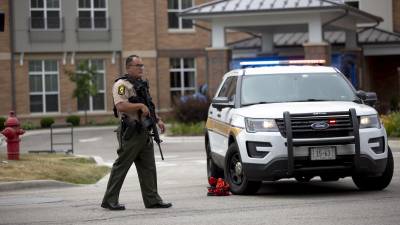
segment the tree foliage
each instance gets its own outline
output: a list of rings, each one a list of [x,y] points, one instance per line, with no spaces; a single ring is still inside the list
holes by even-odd
[[[97,93],[97,88],[95,82],[93,82],[97,71],[95,66],[89,66],[89,64],[87,60],[80,62],[77,69],[78,70],[72,71],[67,70],[66,72],[69,76],[70,80],[76,84],[76,86],[73,93],[73,97],[75,97],[81,99],[85,99],[89,97],[90,96],[95,96]]]
[[[67,70],[65,72],[69,77],[71,81],[75,83],[75,88],[73,92],[73,97],[83,101],[85,105],[84,107],[85,115],[85,122],[87,125],[87,111],[89,108],[89,103],[88,101],[90,96],[95,96],[97,93],[97,89],[95,79],[97,72],[95,65],[89,66],[89,60],[81,61],[75,71]]]

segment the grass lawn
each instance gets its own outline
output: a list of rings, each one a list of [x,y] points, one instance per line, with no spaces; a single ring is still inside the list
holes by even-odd
[[[167,128],[167,135],[170,136],[204,136],[205,122],[190,123],[186,123],[174,122],[172,124],[171,122],[171,126],[168,130]]]
[[[20,160],[7,160],[7,156],[4,154],[0,154],[0,182],[13,181],[38,180],[54,180],[78,184],[91,184],[96,182],[107,174],[110,170],[110,168],[103,166],[98,166],[93,159],[84,158],[62,154],[20,154]]]

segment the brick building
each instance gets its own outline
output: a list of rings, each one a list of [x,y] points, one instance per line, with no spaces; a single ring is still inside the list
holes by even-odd
[[[210,0],[151,0],[147,1],[129,0],[0,0],[0,10],[5,13],[5,31],[0,33],[0,106],[0,115],[6,116],[9,110],[14,109],[22,120],[36,120],[45,116],[51,116],[62,122],[69,114],[83,115],[84,100],[78,100],[72,97],[74,86],[66,74],[65,70],[75,70],[80,62],[86,60],[99,70],[95,81],[98,86],[98,94],[88,99],[90,107],[88,114],[92,119],[107,121],[112,117],[112,102],[110,90],[117,75],[124,72],[124,59],[133,53],[142,56],[145,64],[146,75],[150,82],[152,95],[158,110],[163,114],[171,111],[175,97],[194,93],[202,84],[208,84],[210,95],[214,92],[222,74],[228,70],[232,54],[230,48],[220,49],[212,48],[212,27],[210,23],[198,20],[193,24],[191,19],[183,19],[178,16],[184,9],[210,2]],[[229,30],[222,36],[227,43],[236,43],[237,41],[254,37],[254,34]],[[395,33],[400,31],[399,11],[400,1],[393,0],[393,25]]]

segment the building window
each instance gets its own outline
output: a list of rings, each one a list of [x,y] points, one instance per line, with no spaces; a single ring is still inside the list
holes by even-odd
[[[194,5],[193,0],[168,0],[168,28],[171,30],[184,30],[184,29],[188,30],[193,30],[193,20],[187,19],[183,19],[179,17],[179,13],[180,13],[184,10],[193,6]]]
[[[78,25],[80,29],[107,29],[108,27],[107,16],[107,1],[105,0],[78,0]]]
[[[58,112],[59,107],[58,100],[59,93],[58,76],[58,64],[56,60],[33,60],[29,62],[29,77],[30,99],[30,113],[37,113]]]
[[[180,98],[182,96],[194,94],[196,89],[196,67],[194,58],[170,58],[170,85],[171,97],[173,102]]]
[[[105,110],[105,73],[104,60],[100,59],[94,59],[90,60],[87,60],[89,68],[94,67],[96,67],[95,68],[97,72],[92,82],[95,84],[97,90],[97,94],[94,96],[90,96],[86,99],[78,98],[78,110],[81,111],[87,110],[90,111],[100,111]],[[77,74],[79,74],[79,70],[77,70]],[[76,65],[78,65],[82,62],[78,62],[78,64]]]
[[[30,0],[30,21],[31,29],[61,29],[61,17],[60,13],[61,11],[60,4],[60,0]]]

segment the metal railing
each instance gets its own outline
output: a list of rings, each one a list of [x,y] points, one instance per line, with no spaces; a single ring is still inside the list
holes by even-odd
[[[51,153],[64,152],[67,154],[72,154],[74,153],[73,136],[73,125],[70,123],[65,123],[63,124],[52,124],[50,127],[50,150],[30,150],[27,152],[32,153]],[[55,136],[63,136],[63,135],[67,137],[68,141],[62,140],[64,141],[55,141]],[[62,150],[55,149],[55,146],[68,146],[66,149]],[[55,132],[55,129],[63,129],[60,131]]]
[[[52,152],[56,152],[55,148],[53,148],[57,145],[68,146],[70,146],[70,148],[65,150],[65,151],[67,154],[69,153],[73,154],[74,153],[73,142],[73,125],[70,123],[66,123],[64,124],[52,124],[50,127],[50,140],[51,146],[50,151]],[[66,141],[59,142],[55,142],[55,140],[54,136],[58,135],[69,135],[70,137],[70,142]],[[70,128],[69,131],[54,132],[53,130],[60,128]]]

